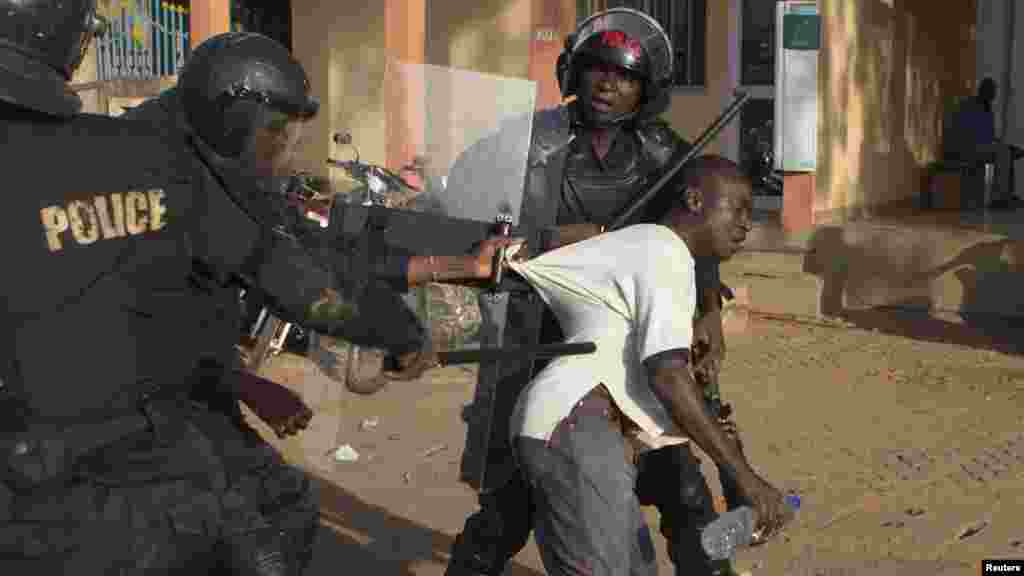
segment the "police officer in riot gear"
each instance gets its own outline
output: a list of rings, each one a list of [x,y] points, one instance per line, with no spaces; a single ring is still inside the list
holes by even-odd
[[[577,96],[574,102],[537,114],[520,226],[545,229],[540,246],[530,250],[541,251],[581,240],[598,233],[662,174],[670,161],[688,151],[689,145],[657,118],[669,105],[673,67],[671,42],[658,23],[642,12],[626,9],[611,9],[588,18],[567,40],[556,69],[564,97]],[[542,366],[503,361],[494,403],[485,478],[489,478],[480,497],[481,509],[468,518],[463,532],[457,536],[446,575],[498,575],[525,545],[532,528],[529,488],[514,467],[507,422],[518,392]],[[687,446],[672,446],[644,454],[640,466],[665,470],[644,476],[666,478],[665,485],[651,491],[662,495],[658,502],[644,502],[660,508],[663,533],[669,541],[670,555],[680,573],[727,574],[730,566],[712,563],[701,550],[698,529],[714,518],[711,496],[696,459]],[[701,370],[716,370],[724,350],[721,327],[718,261],[697,261],[700,318],[694,331],[710,348]],[[555,319],[535,295],[510,295],[504,335],[506,345],[527,344],[539,335],[542,342],[562,339]],[[668,197],[654,199],[637,221],[656,222]]]
[[[24,115],[29,110],[59,117],[68,117],[79,112],[82,104],[80,98],[65,85],[80,65],[93,38],[105,32],[105,22],[95,14],[94,3],[84,1],[59,3],[40,0],[5,0],[0,5],[5,17],[0,27],[0,101],[7,103],[5,113],[16,114],[14,106]]]
[[[247,37],[220,38],[197,50],[181,77],[181,89],[224,113],[206,137],[147,122],[78,114],[81,102],[65,87],[97,27],[94,0],[0,0],[0,126],[5,137],[0,146],[9,193],[0,228],[9,236],[2,254],[6,271],[0,322],[5,352],[0,375],[0,573],[153,574],[298,574],[309,560],[317,511],[306,477],[283,464],[262,441],[217,407],[188,398],[195,389],[222,377],[209,361],[236,342],[237,331],[221,346],[214,336],[225,313],[222,287],[235,282],[267,293],[279,315],[328,334],[385,350],[399,359],[397,377],[413,377],[433,362],[421,327],[395,290],[428,277],[475,278],[491,260],[484,248],[474,256],[419,263],[397,254],[381,269],[355,240],[329,254],[315,252],[273,226],[273,215],[259,197],[259,178],[273,178],[285,169],[303,122],[315,109],[304,74],[285,51]],[[215,81],[224,70],[204,67],[204,59],[218,61],[221,49],[253,50],[250,65],[231,69],[226,91]]]

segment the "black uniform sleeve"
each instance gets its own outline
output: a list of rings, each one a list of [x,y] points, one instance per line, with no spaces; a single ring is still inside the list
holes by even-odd
[[[321,258],[296,238],[278,231],[264,232],[260,250],[252,256],[253,282],[268,295],[272,309],[284,319],[296,322],[311,330],[350,341],[358,345],[384,349],[393,354],[400,354],[420,349],[426,341],[426,331],[390,283],[378,275],[370,260],[372,253],[359,249],[359,239],[351,239],[350,251],[338,250],[336,245],[322,243],[321,247],[333,247],[329,259]]]
[[[396,292],[407,290],[408,254],[398,249],[360,237],[341,237],[313,225],[307,226],[303,218],[295,227],[275,218],[273,209],[263,211],[264,221],[255,223],[231,202],[221,184],[208,170],[202,170],[202,196],[206,204],[200,215],[195,239],[198,258],[225,274],[241,274],[247,283],[262,291],[278,316],[318,332],[348,340],[359,345],[385,349],[394,354],[420,349],[426,332]],[[184,140],[184,120],[176,93],[172,89],[127,112],[125,116],[172,132]]]
[[[245,209],[227,191],[212,171],[204,170],[198,197],[204,202],[195,230],[193,249],[197,257],[226,280],[232,276],[239,277],[246,286],[264,294],[268,306],[278,317],[317,332],[347,340],[361,346],[380,348],[396,355],[419,349],[425,342],[425,330],[391,284],[378,274],[392,275],[402,273],[388,272],[387,266],[401,270],[403,255],[397,251],[386,259],[381,269],[375,257],[388,251],[384,246],[374,253],[372,243],[361,236],[332,241],[330,232],[291,225],[272,204],[256,201]],[[240,189],[247,184],[243,181],[235,185]]]
[[[147,122],[164,131],[177,131],[183,135],[185,124],[185,119],[178,100],[176,89],[171,88],[152,98],[147,99],[138,105],[127,109],[120,117],[124,119]]]
[[[409,262],[414,254],[406,249],[392,245],[382,240],[376,234],[364,233],[359,235],[347,234],[338,230],[339,224],[332,222],[331,226],[325,229],[305,218],[300,218],[295,231],[301,244],[327,262],[333,263],[333,268],[344,271],[350,275],[370,275],[386,283],[392,289],[400,293],[405,293],[409,291],[408,276]]]

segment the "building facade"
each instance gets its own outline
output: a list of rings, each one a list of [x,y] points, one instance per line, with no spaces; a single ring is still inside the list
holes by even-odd
[[[683,137],[695,139],[741,88],[755,96],[740,119],[721,134],[707,149],[742,161],[752,135],[771,129],[774,91],[774,3],[770,0],[482,0],[470,3],[459,0],[384,0],[372,3],[355,3],[290,0],[290,42],[292,51],[307,70],[323,110],[311,127],[302,157],[303,169],[339,180],[323,162],[334,153],[333,134],[350,131],[365,158],[395,167],[408,163],[422,119],[385,88],[389,61],[423,63],[536,81],[538,107],[553,106],[560,98],[553,68],[564,39],[580,19],[602,8],[625,5],[643,8],[660,19],[672,35],[682,67],[666,118]],[[788,227],[795,230],[819,223],[863,217],[912,204],[924,186],[928,164],[939,157],[944,116],[953,103],[974,91],[979,75],[994,75],[1007,83],[1000,96],[1010,103],[1000,107],[1000,123],[1007,137],[1021,136],[1012,82],[1022,64],[1012,57],[1013,23],[1022,18],[1010,0],[972,0],[948,3],[939,11],[929,0],[819,0],[822,40],[818,58],[818,159],[816,173],[787,183],[782,201],[762,198],[763,206],[784,210]],[[232,12],[250,10],[223,0],[191,0],[187,9],[189,45],[232,28]],[[89,84],[89,66],[74,81]]]

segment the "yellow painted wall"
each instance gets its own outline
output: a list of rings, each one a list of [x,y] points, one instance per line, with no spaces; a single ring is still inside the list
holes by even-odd
[[[479,0],[471,3],[461,0],[431,0],[428,5],[427,14],[426,63],[519,78],[527,78],[529,69],[529,48],[531,25],[531,0]]]
[[[92,42],[81,64],[70,81],[70,85],[85,84],[96,87],[79,91],[78,94],[82,101],[82,112],[89,113],[106,113],[99,86],[97,86],[98,74],[96,42]]]
[[[344,2],[320,2],[313,0],[292,0],[293,53],[306,70],[310,80],[312,93],[321,100],[320,112],[307,129],[300,161],[300,167],[322,176],[329,173],[324,159],[337,153],[331,139],[336,131],[350,130],[364,158],[374,163],[383,163],[386,152],[386,126],[382,91],[386,62],[385,37],[385,2],[352,3]],[[331,175],[334,181],[343,180],[340,173]]]
[[[386,2],[359,4],[317,2],[313,0],[293,0],[293,53],[309,73],[313,93],[321,99],[321,112],[309,127],[301,156],[301,167],[319,174],[329,173],[323,159],[340,153],[330,140],[334,132],[350,130],[363,158],[382,165],[387,158],[388,127],[385,90],[389,52],[386,42]],[[426,63],[525,79],[529,72],[531,25],[531,0],[485,0],[469,3],[459,0],[431,0],[426,7],[424,59]],[[333,170],[331,176],[335,184],[344,189],[345,179],[339,170]]]
[[[819,64],[819,152],[815,208],[816,219],[828,221],[872,216],[879,206],[911,202],[921,192],[926,165],[940,157],[944,116],[953,99],[970,94],[975,74],[975,44],[972,31],[976,12],[974,0],[938,4],[929,0],[821,0],[823,41]]]
[[[670,109],[662,116],[682,137],[690,141],[695,140],[717,115],[721,113],[733,90],[729,73],[729,30],[736,17],[730,10],[729,3],[725,0],[707,1],[707,24],[706,33],[707,49],[705,87],[684,87],[676,88],[673,95]],[[721,135],[708,145],[704,153],[711,154],[722,154],[724,141]]]

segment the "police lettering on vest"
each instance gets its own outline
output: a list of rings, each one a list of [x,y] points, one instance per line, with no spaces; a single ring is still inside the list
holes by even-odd
[[[79,245],[90,245],[97,241],[139,235],[149,231],[157,231],[165,226],[166,207],[164,203],[165,192],[159,189],[144,191],[130,191],[99,195],[87,200],[73,200],[65,206],[55,205],[40,209],[40,217],[49,250],[54,253],[63,250],[68,236]]]

